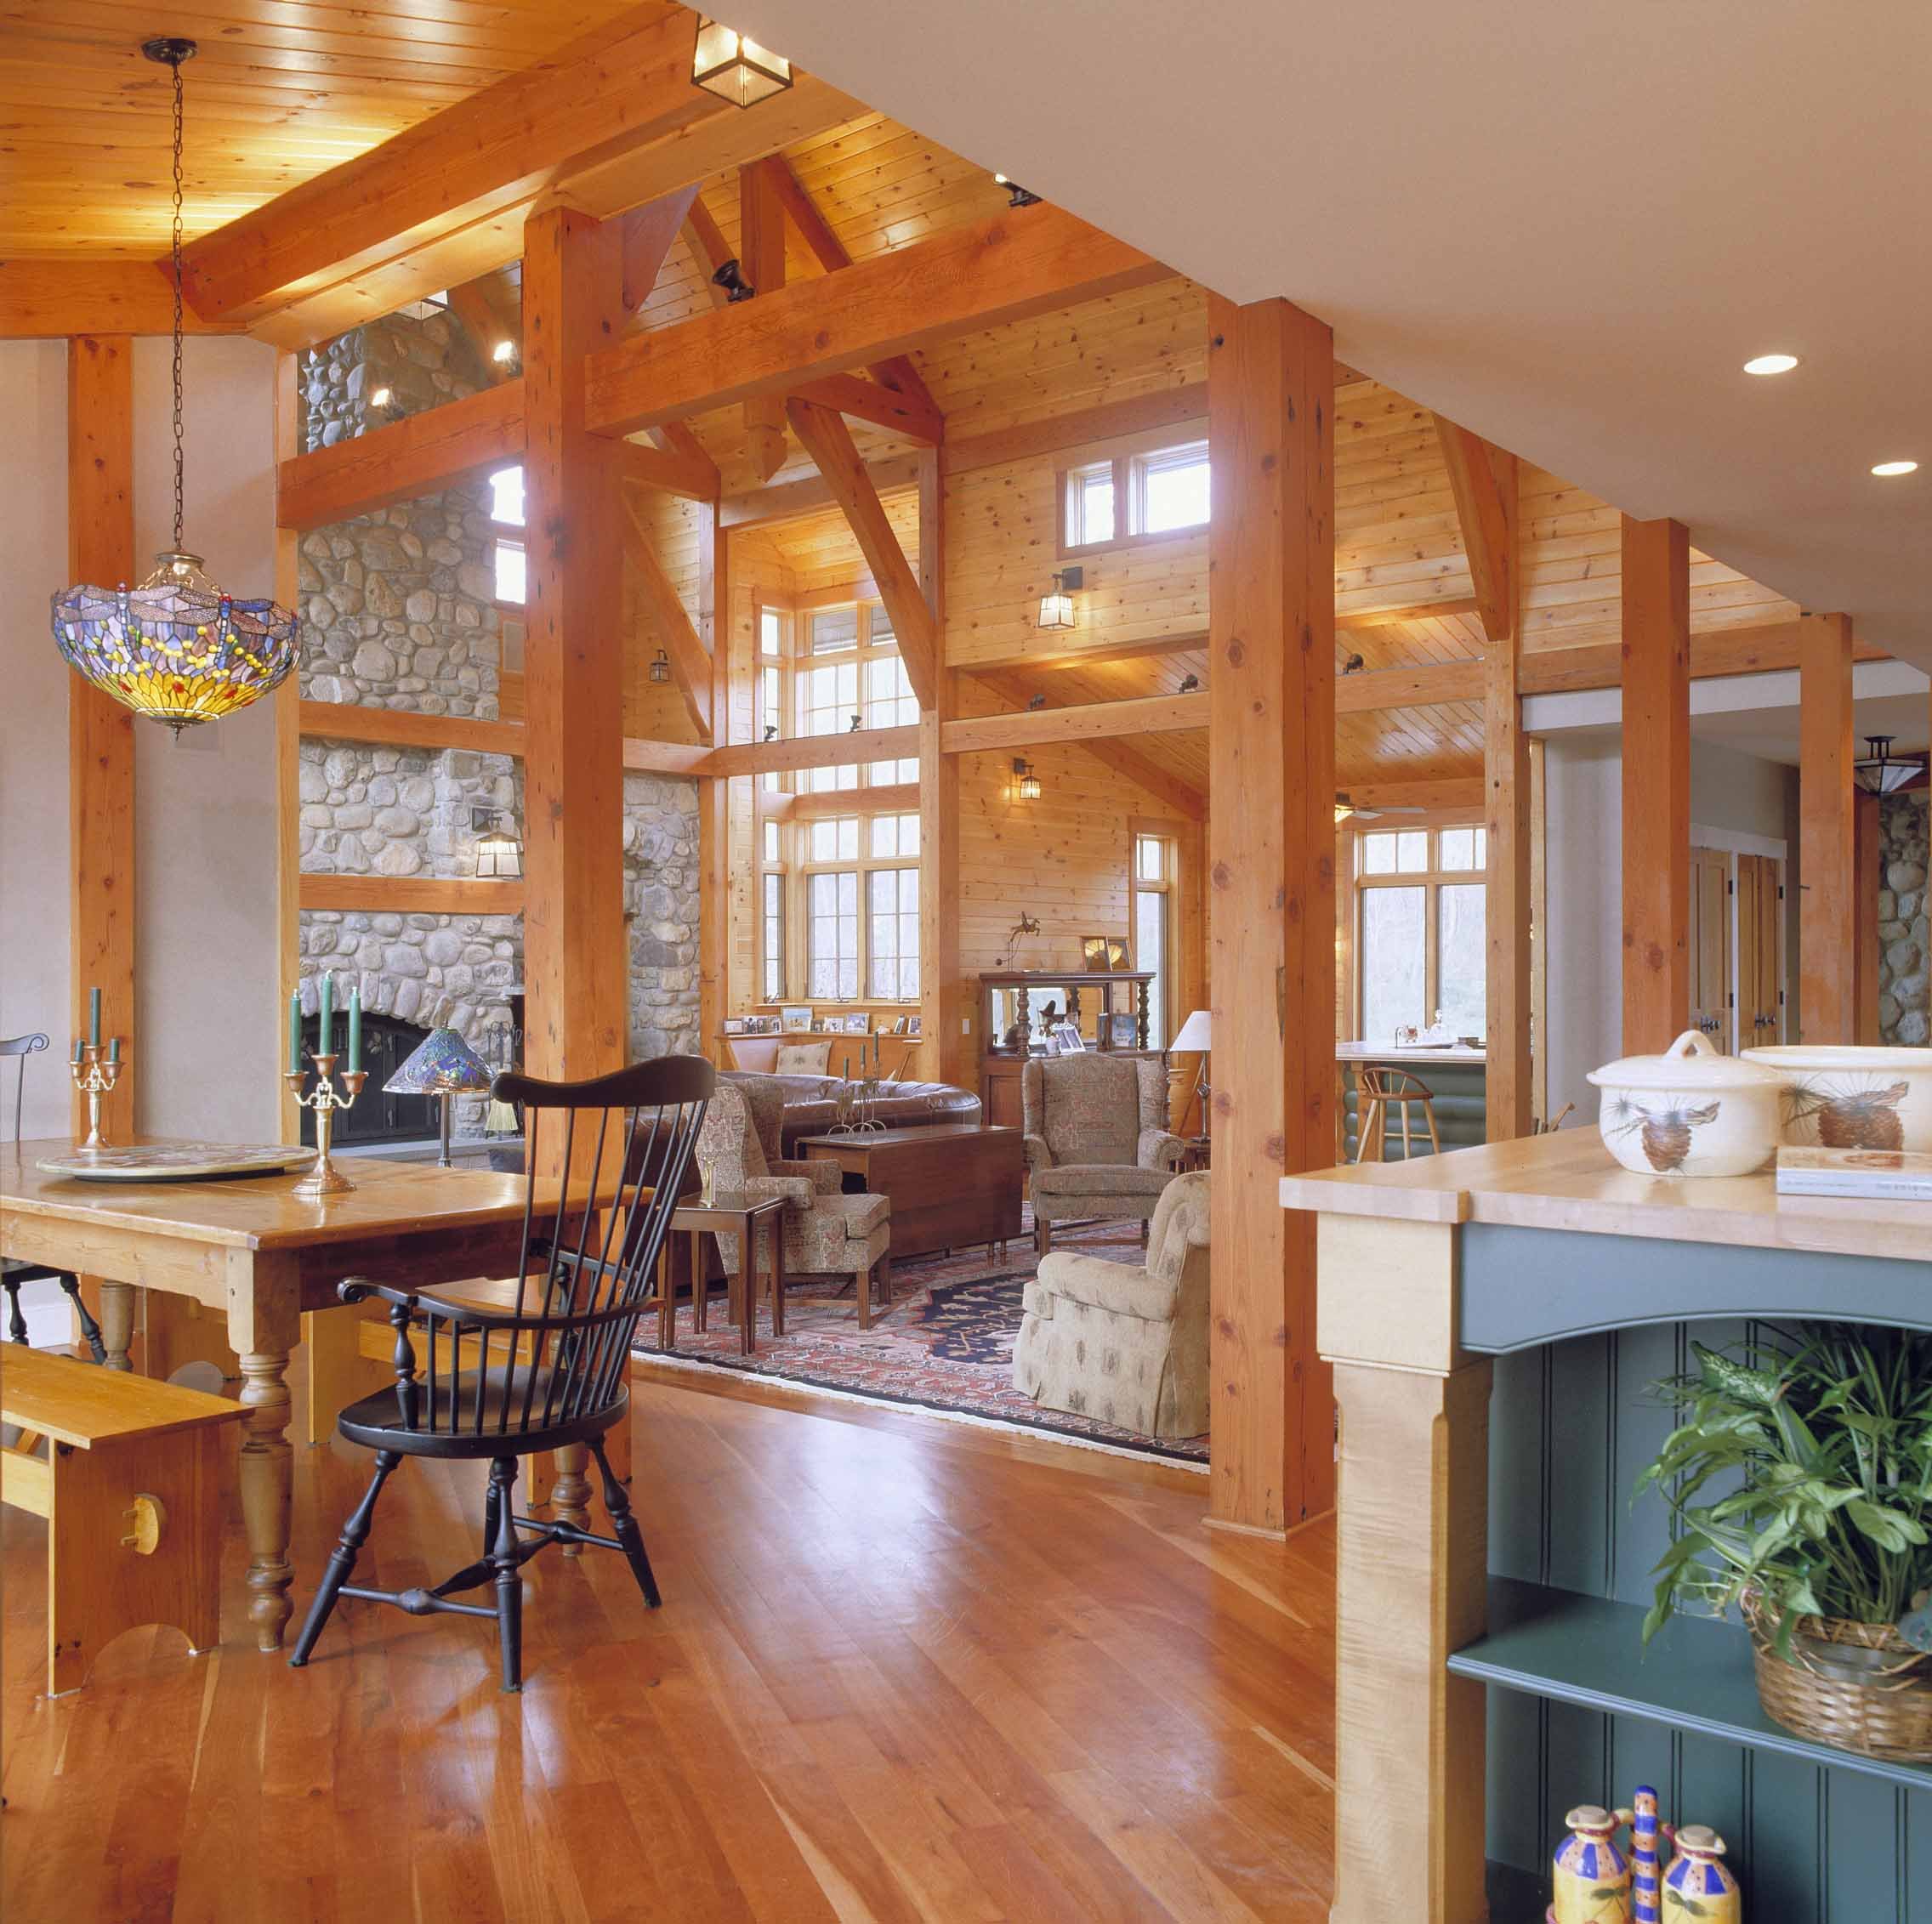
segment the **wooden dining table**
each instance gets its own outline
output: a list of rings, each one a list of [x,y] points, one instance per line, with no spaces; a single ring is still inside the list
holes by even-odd
[[[239,1359],[245,1416],[238,1475],[249,1556],[249,1615],[261,1651],[276,1650],[293,1609],[291,1399],[287,1374],[303,1313],[338,1308],[337,1285],[349,1275],[406,1288],[514,1273],[520,1250],[527,1185],[524,1176],[365,1158],[350,1163],[355,1189],[321,1199],[298,1199],[293,1192],[301,1172],[235,1179],[130,1183],[73,1179],[40,1172],[38,1161],[72,1150],[67,1138],[0,1145],[0,1253],[98,1280],[109,1366],[128,1368],[135,1288],[185,1297],[226,1314],[229,1340]],[[556,1187],[537,1184],[532,1217],[546,1223],[556,1213]]]

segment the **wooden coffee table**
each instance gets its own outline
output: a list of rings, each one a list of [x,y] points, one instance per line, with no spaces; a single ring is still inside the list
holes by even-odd
[[[884,1195],[891,1200],[891,1256],[895,1260],[980,1243],[1003,1248],[1009,1239],[1020,1235],[1024,1164],[1023,1132],[1017,1128],[971,1124],[939,1125],[805,1138],[798,1145],[804,1159],[836,1161],[846,1175],[846,1188]]]

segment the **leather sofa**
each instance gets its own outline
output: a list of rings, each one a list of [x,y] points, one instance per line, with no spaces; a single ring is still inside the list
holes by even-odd
[[[828,1132],[838,1121],[835,1098],[844,1085],[841,1078],[815,1076],[778,1076],[736,1070],[720,1071],[719,1081],[779,1088],[781,1098],[781,1154],[789,1159],[803,1138]],[[940,1124],[972,1124],[981,1121],[980,1098],[966,1090],[940,1083],[895,1081],[882,1084],[878,1098],[868,1111],[872,1118],[890,1129]]]

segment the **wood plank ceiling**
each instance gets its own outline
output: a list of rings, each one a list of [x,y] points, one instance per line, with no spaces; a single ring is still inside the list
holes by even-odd
[[[173,0],[160,8],[120,0],[10,0],[0,9],[0,258],[86,253],[155,256],[166,250],[169,224],[170,82],[167,71],[142,57],[139,43],[160,31],[196,38],[201,52],[184,71],[186,93],[185,226],[190,237],[220,224],[622,15],[639,20],[677,10],[625,0],[395,0],[378,6],[344,0]]]

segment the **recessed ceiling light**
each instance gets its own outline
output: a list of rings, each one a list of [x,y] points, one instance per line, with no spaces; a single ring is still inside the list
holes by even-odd
[[[1912,460],[1893,460],[1875,464],[1870,471],[1875,477],[1889,478],[1907,475],[1918,471],[1918,463]]]
[[[1792,371],[1799,365],[1798,357],[1787,353],[1770,353],[1754,357],[1743,364],[1743,372],[1754,376],[1773,376]]]

